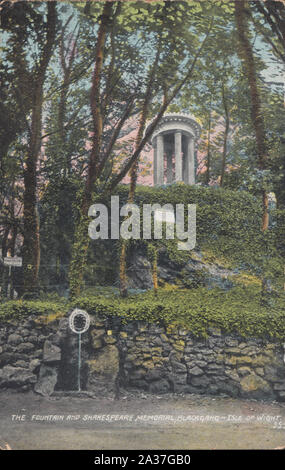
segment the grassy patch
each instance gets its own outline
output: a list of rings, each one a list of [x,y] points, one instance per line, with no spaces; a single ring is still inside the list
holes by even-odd
[[[115,295],[105,296],[82,296],[73,304],[86,310],[91,314],[96,314],[100,316],[119,316],[123,321],[134,320],[143,320],[149,322],[164,323],[165,325],[174,324],[189,329],[194,335],[202,337],[207,335],[208,328],[213,326],[221,328],[224,332],[237,333],[245,337],[255,337],[285,339],[285,298],[279,297],[270,300],[271,305],[260,305],[260,290],[251,285],[244,287],[236,287],[229,291],[201,288],[190,290],[161,290],[156,298],[152,292],[150,292],[129,296],[126,300]]]
[[[40,319],[45,323],[64,315],[68,311],[68,306],[66,303],[59,301],[55,302],[40,300],[36,300],[30,301],[26,300],[15,300],[11,301],[3,302],[0,306],[0,323],[12,320],[17,320],[21,321],[26,317],[32,315],[36,316]]]
[[[186,328],[198,337],[205,337],[209,327],[217,327],[228,333],[237,333],[245,337],[256,337],[285,340],[285,296],[274,297],[270,299],[268,305],[261,305],[260,300],[260,288],[253,283],[246,285],[237,286],[227,292],[218,288],[212,289],[203,288],[179,290],[174,288],[160,289],[157,297],[152,291],[129,295],[127,298],[121,298],[117,291],[105,289],[86,293],[72,302],[30,301],[10,301],[0,304],[0,322],[8,321],[16,319],[20,321],[28,315],[35,315],[41,323],[47,323],[55,320],[67,313],[69,309],[77,307],[84,309],[91,315],[97,315],[103,318],[110,317],[119,317],[124,322],[135,320],[141,320],[152,323],[161,323],[166,326],[171,324]]]

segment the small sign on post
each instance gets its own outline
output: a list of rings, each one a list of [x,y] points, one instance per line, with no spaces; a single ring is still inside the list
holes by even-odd
[[[16,257],[4,257],[4,265],[16,267],[21,267],[22,265],[22,257],[18,257],[14,256]]]
[[[11,295],[12,300],[14,297],[14,290],[12,285],[11,272],[11,268],[14,267],[21,267],[22,265],[22,257],[19,257],[15,256],[13,257],[4,257],[3,261],[5,266],[9,266],[9,279],[8,292],[8,296]]]

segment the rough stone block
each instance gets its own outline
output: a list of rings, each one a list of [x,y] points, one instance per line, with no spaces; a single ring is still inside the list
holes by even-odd
[[[277,391],[284,391],[285,393],[285,380],[284,382],[276,383],[273,385],[273,389]]]
[[[234,339],[230,337],[226,337],[225,340],[225,345],[229,347],[234,347],[238,346],[238,340]]]
[[[22,352],[28,352],[33,350],[34,349],[34,345],[32,343],[28,342],[27,343],[23,343],[17,346],[17,351],[21,353]]]
[[[39,379],[35,385],[34,390],[35,392],[40,394],[44,396],[48,396],[52,394],[55,388],[58,378],[58,371],[56,367],[49,366],[44,364],[42,364],[40,369],[39,378]]]
[[[180,385],[186,385],[187,383],[187,374],[176,374],[172,373],[167,376],[167,378],[171,384],[174,392],[177,390],[177,386]]]
[[[208,362],[199,360],[195,361],[196,360],[192,361],[193,366],[197,366],[201,368],[203,368],[207,366],[207,363]]]
[[[192,368],[188,370],[190,371],[188,371],[190,375],[197,376],[199,376],[205,373],[204,372],[201,368],[197,367],[199,366],[195,366]]]
[[[226,347],[224,351],[228,354],[240,355],[241,353],[240,349],[237,347]]]
[[[188,379],[189,386],[190,385],[197,387],[205,388],[206,387],[210,384],[210,380],[208,377],[204,376],[199,376],[201,377],[193,377],[190,379]]]
[[[276,366],[277,367],[275,367],[271,365],[266,365],[264,368],[264,375],[266,378],[268,380],[272,382],[281,381],[279,380],[285,378],[285,368]]]
[[[212,371],[213,371],[217,372],[222,371],[224,370],[224,366],[220,365],[221,364],[212,363],[210,364],[208,364],[207,368],[207,372]]]
[[[157,380],[151,383],[149,387],[149,391],[152,393],[166,393],[170,391],[170,385],[168,381],[164,379],[160,379],[162,380]]]
[[[33,372],[34,372],[40,367],[41,363],[42,362],[38,359],[32,359],[29,364],[29,369]]]
[[[87,390],[92,390],[96,391],[97,385],[103,387],[110,391],[114,391],[117,377],[119,372],[119,351],[115,345],[106,345],[103,349],[98,352],[95,359],[89,360],[86,361],[88,365]]]
[[[252,373],[252,369],[248,367],[244,366],[245,367],[239,367],[237,370],[240,376],[243,377],[248,375]]]
[[[15,362],[14,365],[16,367],[20,367],[26,369],[27,369],[29,365],[28,362],[27,362],[23,360],[19,360]]]
[[[50,363],[57,362],[61,360],[61,349],[57,346],[51,343],[51,341],[47,340],[46,340],[44,344],[43,353],[43,362],[46,363]]]
[[[157,368],[149,370],[146,373],[144,370],[145,378],[149,382],[161,380],[165,374],[164,370],[162,368],[158,368],[157,366]]]
[[[279,391],[278,393],[278,397],[280,401],[284,402],[285,400],[285,391]]]
[[[258,397],[260,398],[270,394],[271,389],[268,383],[260,377],[252,373],[248,375],[244,377],[243,377],[240,383],[241,387],[241,392],[242,396],[247,397]]]
[[[100,349],[102,348],[104,343],[103,342],[102,338],[96,338],[92,340],[92,348],[95,350]]]
[[[225,370],[225,372],[224,372],[226,376],[233,380],[237,382],[239,382],[240,378],[237,372],[233,370]]]
[[[143,367],[145,367],[147,369],[151,369],[155,367],[155,365],[153,361],[151,360],[146,360],[148,361],[143,361]]]
[[[185,347],[185,342],[182,340],[178,340],[180,341],[177,341],[173,343],[173,347],[176,351],[183,352]]]
[[[16,345],[20,344],[23,340],[21,336],[17,334],[13,333],[8,336],[8,338],[7,343],[9,344]]]
[[[208,330],[209,334],[210,334],[215,337],[220,337],[221,335],[221,329],[216,327],[210,327]]]
[[[37,378],[30,370],[20,367],[15,367],[8,365],[0,369],[0,385],[3,385],[13,387],[19,386],[20,387],[26,384],[32,384],[36,382]]]

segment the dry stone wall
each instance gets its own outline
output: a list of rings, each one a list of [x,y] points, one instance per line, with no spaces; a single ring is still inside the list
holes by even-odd
[[[285,376],[284,349],[282,343],[253,338],[247,339],[234,335],[223,334],[218,328],[209,329],[207,338],[196,338],[187,330],[171,325],[167,327],[139,321],[133,321],[125,324],[115,317],[104,320],[91,315],[91,324],[88,332],[82,335],[81,387],[93,395],[108,394],[119,395],[121,389],[138,389],[160,394],[168,392],[222,395],[237,397],[285,401]],[[67,317],[53,322],[47,325],[37,321],[36,317],[29,317],[21,325],[8,323],[0,327],[0,389],[32,390],[43,395],[50,395],[59,390],[77,390],[78,350],[78,336],[69,330]]]

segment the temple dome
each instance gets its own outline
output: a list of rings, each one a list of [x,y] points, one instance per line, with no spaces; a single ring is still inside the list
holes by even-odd
[[[201,127],[195,118],[195,117],[190,114],[180,113],[166,113],[161,119],[159,123],[153,133],[151,140],[152,144],[154,140],[159,134],[164,134],[177,131],[181,131],[185,135],[192,136],[196,142],[201,134]],[[146,128],[146,132],[153,121],[150,121]]]

